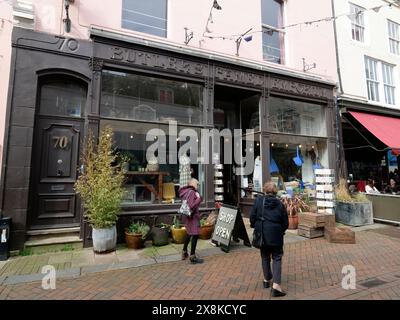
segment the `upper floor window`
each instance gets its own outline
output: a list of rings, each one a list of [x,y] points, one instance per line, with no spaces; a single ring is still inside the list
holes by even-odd
[[[122,28],[130,29],[133,30],[158,36],[163,37],[167,37],[167,0],[123,0],[122,5]]]
[[[399,55],[400,53],[400,39],[399,24],[396,23],[392,21],[388,20],[388,27],[389,41],[390,51],[391,53]]]
[[[393,66],[388,64],[382,63],[382,75],[384,88],[385,98],[385,102],[388,104],[394,105],[395,103],[395,87],[393,75],[393,71],[394,67]]]
[[[262,16],[263,42],[263,58],[264,60],[282,64],[284,63],[284,33],[277,30],[283,26],[282,10],[283,5],[282,1],[276,0],[262,0],[261,3]]]
[[[350,7],[352,34],[352,39],[357,41],[364,42],[365,23],[364,20],[364,11],[365,9],[361,7],[354,4],[350,3]]]
[[[372,59],[368,57],[365,57],[365,67],[367,84],[368,94],[368,99],[374,101],[379,101],[379,84],[377,70],[377,61]]]

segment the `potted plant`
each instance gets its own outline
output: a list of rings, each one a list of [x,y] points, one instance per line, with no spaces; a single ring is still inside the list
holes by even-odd
[[[184,243],[187,233],[185,228],[182,224],[180,220],[178,218],[176,214],[173,219],[173,223],[171,227],[171,232],[173,241],[177,244],[181,244]]]
[[[150,229],[148,225],[143,222],[137,221],[139,222],[135,222],[131,223],[129,227],[125,229],[125,237],[128,248],[135,249],[139,249],[143,247],[144,241],[146,238]]]
[[[200,231],[199,238],[203,240],[207,240],[211,238],[212,236],[214,225],[208,221],[207,217],[202,217],[200,220]]]
[[[373,224],[373,209],[372,202],[368,200],[365,194],[359,193],[350,194],[347,188],[345,179],[341,178],[339,184],[335,188],[335,195],[336,199],[335,214],[336,221],[340,223],[352,226],[361,226],[366,225]]]
[[[304,211],[309,211],[310,209],[309,207],[300,195],[294,195],[294,196],[290,198],[288,197],[284,197],[281,202],[285,205],[288,215],[289,224],[288,229],[294,230],[298,228],[298,214]]]
[[[85,213],[84,216],[87,222],[92,226],[93,230],[92,235],[94,251],[99,253],[112,251],[115,250],[117,238],[116,224],[121,207],[121,203],[124,191],[122,186],[124,179],[124,174],[118,167],[112,166],[116,161],[117,156],[113,151],[113,132],[111,128],[107,127],[100,132],[98,145],[96,145],[92,131],[89,133],[88,140],[83,153],[82,162],[84,169],[75,184],[75,190],[81,197]]]
[[[157,225],[155,225],[152,229],[152,239],[153,245],[157,246],[161,246],[169,244],[169,237],[170,225],[165,223],[161,223]]]

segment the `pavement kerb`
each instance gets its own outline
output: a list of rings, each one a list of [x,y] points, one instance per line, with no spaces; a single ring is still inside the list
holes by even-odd
[[[56,270],[56,275],[57,279],[69,279],[96,273],[101,273],[101,272],[125,269],[147,266],[157,264],[181,261],[181,256],[176,254],[171,255],[157,256],[151,258],[135,259],[122,262],[117,262],[105,264],[89,265],[79,267],[75,267],[62,270]],[[42,281],[45,274],[41,273],[37,273],[35,274],[0,276],[0,285],[12,285],[24,283],[28,283]],[[225,254],[220,248],[216,247],[214,248],[210,248],[198,250],[198,254],[203,257],[213,256],[214,255]],[[232,249],[232,252],[252,249],[244,246],[238,246]]]

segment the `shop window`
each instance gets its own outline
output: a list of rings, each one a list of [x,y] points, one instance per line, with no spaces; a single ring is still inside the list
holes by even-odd
[[[102,81],[101,116],[111,118],[150,121],[163,122],[176,121],[181,124],[192,124],[197,125],[203,123],[203,86],[197,84],[145,76],[120,72],[108,71],[104,71]]]
[[[278,29],[283,26],[282,19],[282,8],[283,6],[282,1],[274,0],[261,0],[262,14],[262,24],[263,56],[263,60],[269,61],[280,64],[284,63],[283,56],[284,58],[284,33]]]
[[[178,137],[168,135],[168,125],[157,125],[146,123],[140,123],[127,121],[101,120],[101,127],[110,126],[114,132],[115,148],[119,155],[118,160],[126,175],[123,205],[128,205],[171,204],[180,202],[178,190],[181,186],[182,179],[179,162],[173,163],[174,162],[170,157],[170,144],[175,142],[177,151],[175,155],[178,161],[178,152],[180,147],[187,142],[189,138],[185,141],[179,140],[179,133],[185,127],[178,127]],[[158,128],[165,133],[166,137],[164,142],[160,140],[160,144],[164,147],[164,153],[159,149],[155,155],[161,157],[165,156],[166,163],[157,162],[152,159],[147,161],[146,153],[149,147],[154,144],[157,138],[152,141],[146,141],[146,136],[149,130]],[[199,180],[200,184],[200,194],[204,197],[205,186],[204,185],[204,166],[197,161],[192,161],[191,166],[192,172],[191,176]],[[193,129],[191,138],[196,139],[198,150],[194,149],[189,151],[188,156],[192,159],[197,159],[200,153],[200,145],[197,140],[200,135],[200,130]],[[164,196],[159,196],[160,190]]]
[[[271,178],[277,185],[280,190],[288,191],[288,193],[302,189],[314,190],[315,180],[314,170],[320,168],[328,168],[328,161],[327,144],[326,139],[317,139],[293,136],[289,137],[273,135],[271,139],[270,152],[270,172]]]
[[[128,29],[163,37],[167,37],[167,0],[122,0],[122,28]]]
[[[55,81],[53,82],[47,82],[42,84],[40,92],[40,114],[45,115],[65,116],[74,117],[80,117],[86,104],[87,94],[86,86],[70,81]]]
[[[262,175],[263,171],[262,164],[262,154],[261,149],[260,134],[256,134],[254,137],[254,141],[251,145],[252,150],[254,153],[254,169],[252,173],[248,175],[244,175],[240,176],[241,180],[241,198],[249,197],[252,191],[258,192],[262,192],[262,184],[263,186]],[[245,146],[247,142],[245,140],[247,136],[243,135],[242,154],[246,153]]]
[[[325,108],[320,105],[286,99],[271,97],[268,104],[269,112],[269,130],[272,132],[277,132],[290,134],[301,135],[325,137],[326,135],[325,112]]]

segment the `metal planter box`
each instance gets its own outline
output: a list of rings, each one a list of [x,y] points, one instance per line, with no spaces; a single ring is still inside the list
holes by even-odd
[[[335,210],[336,221],[343,224],[353,226],[361,226],[373,224],[373,209],[371,201],[365,202],[346,202],[336,201],[336,205]]]

